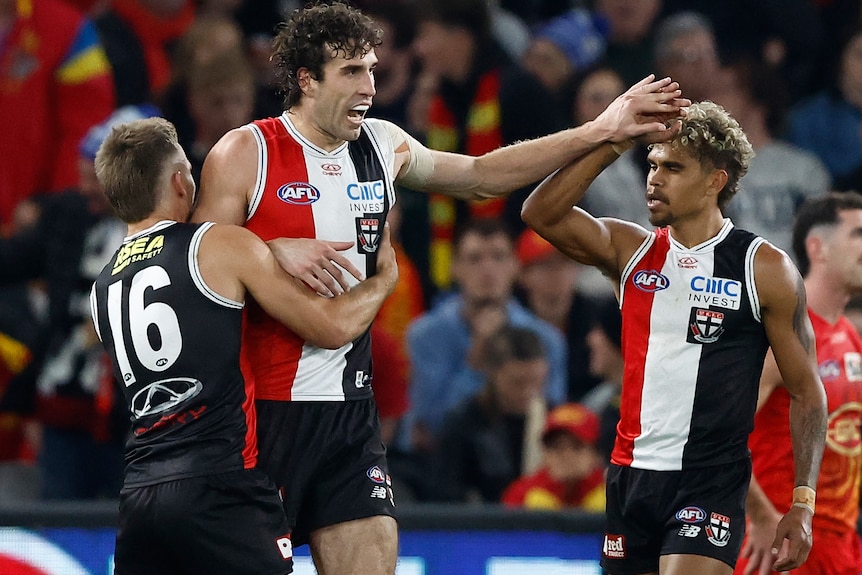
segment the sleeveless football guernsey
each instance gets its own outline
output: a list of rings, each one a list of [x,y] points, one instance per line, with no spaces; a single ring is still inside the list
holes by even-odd
[[[257,140],[259,156],[257,179],[245,226],[266,241],[279,237],[302,238],[354,242],[354,246],[344,254],[368,277],[375,273],[377,250],[386,216],[395,199],[392,173],[395,155],[390,137],[380,120],[365,119],[358,140],[345,143],[331,153],[321,149],[299,134],[286,113],[279,117],[260,120],[246,126]],[[338,350],[322,349],[306,343],[289,329],[267,315],[253,300],[249,299],[244,320],[242,366],[244,375],[254,383],[257,399],[291,401],[339,401],[372,398],[370,336],[368,332]]]
[[[673,239],[666,228],[656,229],[640,246],[625,267],[621,278],[622,344],[625,363],[621,403],[621,418],[611,459],[615,464],[656,471],[688,469],[722,464],[748,458],[747,440],[753,424],[759,379],[768,343],[760,316],[760,307],[754,281],[754,253],[765,240],[733,226],[727,218],[716,237],[689,249]]]
[[[127,238],[92,286],[91,305],[96,329],[109,354],[117,381],[121,382],[131,414],[132,431],[126,445],[126,487],[132,487],[253,467],[257,461],[253,398],[252,390],[244,384],[239,368],[240,334],[243,304],[226,299],[212,291],[202,279],[196,257],[202,237],[213,224],[183,224],[165,221]]]

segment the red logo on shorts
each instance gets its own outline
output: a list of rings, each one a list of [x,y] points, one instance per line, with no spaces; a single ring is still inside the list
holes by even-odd
[[[625,537],[622,535],[616,535],[606,534],[604,538],[602,552],[605,557],[615,559],[623,559],[626,557],[625,544]]]

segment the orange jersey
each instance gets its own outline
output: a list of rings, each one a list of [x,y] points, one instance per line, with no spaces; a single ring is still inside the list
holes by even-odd
[[[815,333],[819,372],[827,395],[829,415],[826,444],[817,485],[816,511],[813,521],[814,530],[825,529],[836,532],[855,531],[859,513],[860,471],[862,467],[862,446],[860,442],[860,421],[862,417],[862,340],[852,324],[844,316],[833,326],[810,310],[809,314]],[[777,510],[783,514],[789,510],[794,484],[794,470],[789,423],[790,394],[783,388],[777,388],[756,415],[754,429],[749,442],[752,454],[754,475]]]

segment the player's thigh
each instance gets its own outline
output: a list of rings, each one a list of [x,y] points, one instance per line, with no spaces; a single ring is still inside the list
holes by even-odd
[[[318,529],[312,532],[310,538],[310,549],[319,575],[351,575],[359,573],[390,575],[394,574],[397,561],[398,540],[397,523],[392,516],[381,515],[343,522]]]
[[[694,574],[703,575],[729,575],[733,572],[733,568],[724,561],[710,557],[695,555],[665,555],[660,558],[660,571],[661,575],[690,575]]]

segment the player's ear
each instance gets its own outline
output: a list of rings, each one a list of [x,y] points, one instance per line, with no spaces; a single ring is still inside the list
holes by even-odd
[[[709,184],[710,191],[717,196],[725,187],[729,178],[727,171],[723,169],[714,169]]]
[[[313,85],[314,78],[308,68],[304,67],[300,67],[297,71],[297,83],[303,94],[308,95]]]

